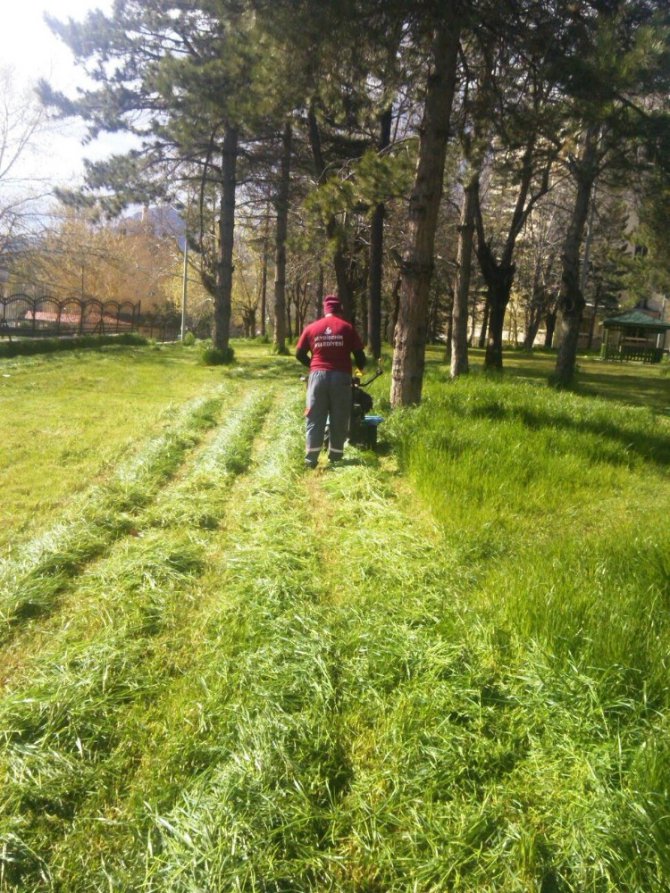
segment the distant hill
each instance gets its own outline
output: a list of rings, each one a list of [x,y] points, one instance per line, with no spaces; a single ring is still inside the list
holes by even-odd
[[[158,237],[172,237],[177,240],[180,250],[184,250],[185,242],[186,225],[178,210],[171,206],[166,205],[162,206],[145,206],[132,214],[123,218],[119,225],[127,225],[128,221],[150,226],[154,234]]]

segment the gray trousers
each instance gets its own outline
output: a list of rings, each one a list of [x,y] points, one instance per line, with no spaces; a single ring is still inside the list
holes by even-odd
[[[349,430],[351,407],[351,374],[337,371],[315,371],[310,373],[308,382],[306,412],[306,458],[315,463],[323,446],[326,423],[329,419],[329,456],[336,459],[342,456],[344,449],[344,443]]]

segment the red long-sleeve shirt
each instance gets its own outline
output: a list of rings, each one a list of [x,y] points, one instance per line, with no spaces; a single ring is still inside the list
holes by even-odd
[[[303,331],[296,346],[296,352],[308,350],[311,354],[310,371],[341,371],[351,374],[352,370],[351,354],[363,353],[363,344],[356,330],[347,320],[334,315],[330,315],[320,319],[309,325]]]

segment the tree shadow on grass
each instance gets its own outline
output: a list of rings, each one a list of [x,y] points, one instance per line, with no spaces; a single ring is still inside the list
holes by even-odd
[[[575,392],[584,396],[616,400],[633,406],[645,406],[653,411],[670,416],[670,378],[665,379],[661,378],[652,379],[645,377],[635,378],[631,371],[614,374],[607,372],[598,372],[589,370],[580,374]]]
[[[561,429],[581,434],[595,435],[604,440],[602,452],[593,455],[593,460],[606,461],[615,465],[625,464],[628,456],[632,454],[660,468],[667,468],[670,464],[670,434],[656,433],[628,428],[623,428],[615,423],[604,419],[574,418],[553,408],[545,412],[525,407],[510,409],[497,403],[487,406],[481,406],[470,410],[469,414],[473,417],[485,418],[498,421],[505,418],[518,419],[530,430],[551,429]],[[607,441],[616,445],[615,451],[607,447]]]

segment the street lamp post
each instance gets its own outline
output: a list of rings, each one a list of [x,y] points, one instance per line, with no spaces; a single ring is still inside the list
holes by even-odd
[[[188,274],[188,239],[185,231],[184,238],[184,247],[182,287],[181,316],[181,321],[180,340],[183,342],[185,334],[187,300]]]

